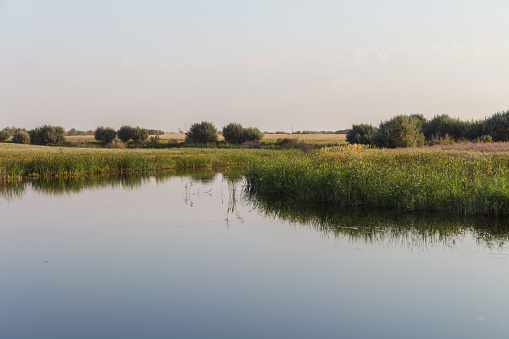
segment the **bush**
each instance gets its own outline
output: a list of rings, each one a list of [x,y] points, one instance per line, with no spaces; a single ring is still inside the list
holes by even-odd
[[[264,136],[262,132],[257,128],[244,128],[241,124],[237,123],[230,123],[222,129],[222,134],[226,142],[233,144],[243,144],[247,142],[254,143],[259,143]]]
[[[280,147],[283,148],[287,149],[294,148],[298,147],[299,143],[299,140],[296,138],[278,138],[275,144]]]
[[[139,126],[135,128],[134,127],[132,138],[135,143],[143,142],[144,141],[148,138],[149,134],[148,129],[140,128]]]
[[[421,129],[423,122],[420,115],[397,115],[391,119],[381,123],[376,133],[374,134],[372,139],[374,144],[378,147],[394,148],[399,147],[407,147],[422,146],[424,143],[424,136],[421,131]]]
[[[0,142],[2,142],[6,140],[11,137],[11,135],[9,129],[10,128],[6,128],[1,131],[0,132]]]
[[[30,137],[29,133],[24,130],[20,129],[17,129],[14,133],[12,138],[12,142],[14,143],[23,144],[29,144],[31,140],[30,141]]]
[[[372,144],[372,139],[377,130],[378,129],[370,124],[361,124],[357,125],[353,125],[351,129],[347,131],[346,137],[346,141],[352,144],[363,144],[368,145]]]
[[[470,121],[466,122],[466,128],[463,134],[463,138],[470,140],[473,140],[480,137],[484,135],[483,132],[483,127],[485,120],[479,120],[477,121]]]
[[[116,138],[117,133],[113,128],[100,126],[96,128],[94,135],[95,139],[98,141],[106,144],[111,142],[112,141]]]
[[[244,129],[242,125],[238,123],[229,123],[228,125],[224,126],[222,130],[222,134],[226,142],[233,144],[239,144],[243,143],[243,137],[242,133]]]
[[[244,142],[253,142],[257,143],[261,141],[262,140],[264,136],[262,132],[257,128],[249,127],[251,128],[245,128],[242,132],[243,143]]]
[[[35,144],[45,145],[56,144],[65,141],[65,131],[62,126],[58,126],[44,125],[44,126],[33,129],[28,132],[30,136],[31,142]]]
[[[461,120],[458,118],[452,118],[445,114],[441,115],[438,115],[429,121],[423,124],[422,131],[427,141],[439,139],[446,139],[450,138],[457,141],[463,137],[466,131],[469,127],[469,123]]]
[[[493,141],[492,137],[489,135],[483,135],[479,137],[478,137],[473,140],[474,143],[492,143]]]
[[[192,124],[189,130],[186,134],[185,141],[187,143],[202,143],[204,144],[218,141],[218,135],[216,127],[210,122],[204,121],[200,123],[196,123]]]
[[[132,127],[127,125],[123,125],[117,132],[117,136],[122,142],[126,143],[130,140],[133,139],[135,133],[135,129]]]
[[[490,135],[494,141],[509,141],[509,110],[505,112],[499,112],[487,119],[485,121],[482,128],[483,131],[483,135]]]

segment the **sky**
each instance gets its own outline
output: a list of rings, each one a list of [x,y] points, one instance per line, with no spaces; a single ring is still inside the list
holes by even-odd
[[[94,129],[98,126],[118,127],[129,125],[172,131],[185,130],[194,122],[211,121],[219,128],[232,121],[267,131],[332,130],[346,129],[357,123],[377,124],[397,114],[423,113],[428,119],[439,113],[466,119],[478,119],[509,109],[509,30],[507,23],[509,4],[508,0],[430,0],[426,1],[394,0],[270,0],[245,1],[237,0],[164,0],[94,0],[80,1],[58,0],[0,0],[0,128],[12,125],[31,128],[45,124],[59,125],[65,128]]]

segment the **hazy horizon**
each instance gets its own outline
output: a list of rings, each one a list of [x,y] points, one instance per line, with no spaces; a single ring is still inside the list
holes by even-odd
[[[123,125],[134,125],[174,132],[204,120],[213,122],[219,128],[234,121],[266,131],[341,130],[358,123],[376,124],[397,114],[423,113],[428,119],[440,113],[467,120],[481,118],[509,109],[506,80],[509,75],[509,39],[505,22],[509,12],[509,2],[496,0],[474,3],[456,0],[415,3],[400,0],[384,1],[262,1],[245,3],[231,0],[216,1],[190,0],[185,2],[156,0],[136,1],[91,1],[76,3],[60,0],[0,0],[0,128],[13,125],[30,128],[45,124],[89,130],[101,125],[117,128]]]

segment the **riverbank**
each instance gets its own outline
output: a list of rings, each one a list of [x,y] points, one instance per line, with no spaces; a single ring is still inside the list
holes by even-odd
[[[467,150],[459,149],[447,149],[430,147],[424,148],[388,150],[369,149],[358,147],[338,147],[328,148],[308,154],[302,154],[294,158],[270,157],[248,167],[246,174],[248,189],[251,193],[268,195],[292,201],[333,203],[343,206],[360,206],[394,208],[404,210],[439,211],[461,214],[498,215],[509,215],[509,144],[499,145],[471,147]]]
[[[17,180],[30,177],[73,176],[85,174],[112,173],[122,173],[140,171],[185,168],[191,169],[249,164],[267,157],[273,157],[276,151],[251,149],[178,149],[174,150],[128,149],[99,149],[65,148],[41,146],[32,146],[12,144],[0,144],[0,181]]]

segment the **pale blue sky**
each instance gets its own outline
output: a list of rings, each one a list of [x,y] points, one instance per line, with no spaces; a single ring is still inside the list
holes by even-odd
[[[509,75],[509,1],[361,1],[285,1],[199,1],[138,1],[0,0],[0,128],[6,125],[32,127],[46,123],[78,128],[94,129],[98,125],[118,126],[129,124],[174,131],[201,120],[213,121],[219,128],[232,121],[266,130],[327,130],[347,129],[354,123],[369,122],[375,124],[396,114],[421,113],[428,117],[445,113],[465,119],[480,118],[509,108],[509,92],[507,82]]]

